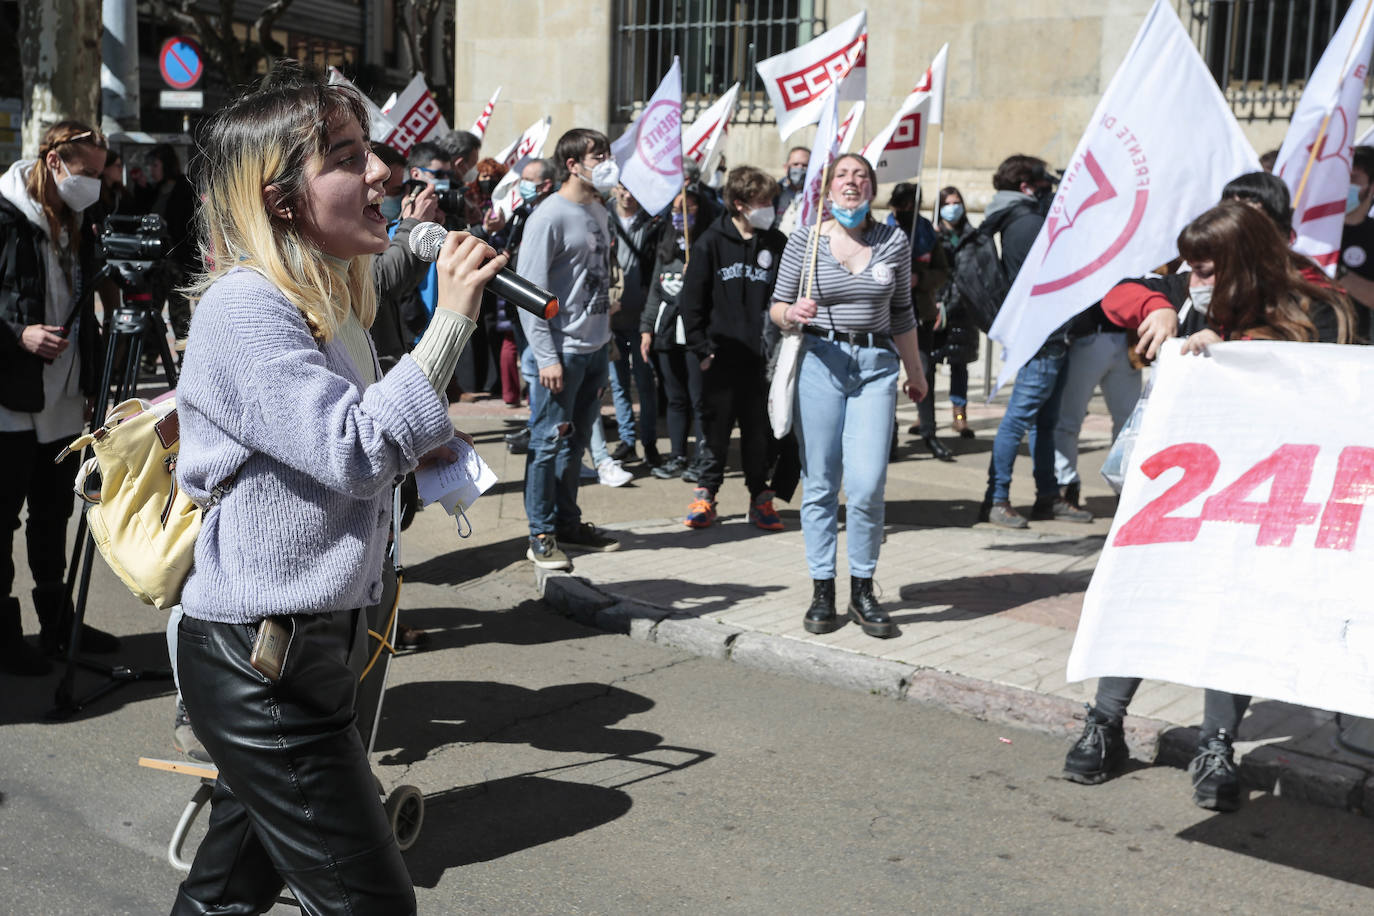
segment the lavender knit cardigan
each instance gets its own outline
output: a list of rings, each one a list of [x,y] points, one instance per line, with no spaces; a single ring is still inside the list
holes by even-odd
[[[199,619],[250,624],[268,616],[361,608],[381,600],[380,579],[391,516],[391,484],[415,467],[419,456],[449,441],[454,433],[445,402],[409,355],[379,381],[366,387],[339,338],[320,345],[313,339],[299,310],[257,272],[240,268],[213,283],[195,310],[178,391],[181,442],[176,477],[193,500],[205,504],[213,488],[239,469],[230,491],[206,512],[182,598],[183,613]]]

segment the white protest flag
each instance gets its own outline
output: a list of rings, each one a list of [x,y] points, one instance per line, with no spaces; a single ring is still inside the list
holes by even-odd
[[[801,127],[818,122],[827,90],[833,85],[843,83],[840,101],[862,101],[866,95],[866,12],[860,12],[802,46],[759,62],[756,66],[774,109],[781,137],[785,140]]]
[[[838,154],[840,140],[838,108],[838,91],[833,90],[824,97],[818,127],[810,158],[802,191],[797,227],[804,229],[819,219],[823,209],[823,202],[825,190],[823,186],[825,173]]]
[[[863,148],[862,155],[873,164],[880,182],[903,181],[918,178],[922,167],[927,124],[930,120],[929,112],[934,100],[927,92],[913,91],[882,131]]]
[[[1259,170],[1258,159],[1170,3],[1156,0],[1123,62],[1113,77],[1071,159],[1046,219],[988,335],[1006,348],[998,386],[1012,378],[1058,326],[1097,301],[1122,278],[1140,276],[1176,256],[1176,236],[1188,222],[1216,203],[1226,182],[1240,174]]]
[[[692,160],[700,164],[702,176],[714,174],[716,160],[722,149],[722,142],[727,134],[730,120],[733,115],[741,83],[736,82],[715,102],[698,116],[693,124],[683,130],[683,158]]]
[[[655,215],[667,208],[683,186],[683,154],[681,120],[681,76],[679,59],[675,56],[673,63],[639,117],[620,138],[612,144],[612,154],[620,166],[621,182],[649,214]]]
[[[484,138],[495,105],[501,92],[502,87],[498,86],[495,92],[483,110],[470,129],[470,131],[480,139]]]
[[[328,70],[328,82],[332,85],[343,85],[356,91],[362,98],[369,115],[369,139],[375,142],[383,142],[396,127],[375,103],[363,93],[336,68],[331,66]]]
[[[1333,276],[1336,270],[1345,213],[1357,117],[1374,42],[1374,0],[1352,3],[1305,86],[1273,170],[1287,184],[1293,200],[1293,225],[1298,237],[1293,248],[1313,258]]]
[[[508,171],[493,191],[493,204],[508,219],[521,200],[518,190],[521,172],[531,161],[542,158],[544,149],[551,126],[551,116],[546,116],[531,125],[514,142],[497,154],[496,159],[507,167]]]
[[[1206,357],[1183,355],[1177,341],[1163,348],[1112,526],[1086,594],[1067,670],[1069,682],[1097,676],[1148,677],[1374,718],[1374,607],[1369,600],[1369,572],[1374,553],[1374,455],[1367,430],[1374,428],[1374,351],[1367,347],[1248,340],[1210,346]],[[1313,403],[1342,404],[1338,423],[1309,408]]]
[[[946,86],[948,42],[941,47],[928,69],[912,92],[926,92],[931,100],[929,112],[929,121],[933,124],[942,124],[943,110]]]
[[[849,113],[839,126],[837,132],[838,143],[836,155],[847,153],[850,149],[859,127],[865,107],[865,102],[859,101],[852,106]]]
[[[438,136],[448,132],[449,127],[436,102],[430,93],[422,73],[418,73],[399,95],[390,109],[383,111],[394,127],[384,142],[406,155],[415,144],[424,140],[432,134]]]

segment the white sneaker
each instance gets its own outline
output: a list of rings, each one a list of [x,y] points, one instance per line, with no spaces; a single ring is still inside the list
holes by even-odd
[[[619,487],[633,479],[633,474],[623,468],[620,462],[608,457],[601,462],[597,468],[598,479],[601,484],[611,487]]]

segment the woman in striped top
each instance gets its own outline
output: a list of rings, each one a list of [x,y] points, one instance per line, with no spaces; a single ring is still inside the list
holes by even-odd
[[[920,357],[912,302],[909,243],[899,228],[879,224],[868,214],[877,181],[872,165],[858,154],[845,154],[831,166],[826,184],[831,216],[809,231],[794,232],[782,256],[770,315],[781,328],[805,331],[796,402],[803,475],[802,523],[814,596],[803,622],[808,633],[828,633],[842,625],[835,612],[835,571],[839,491],[843,480],[847,496],[847,538],[851,593],[848,614],[868,634],[882,639],[896,635],[896,627],[874,597],[872,581],[883,532],[885,482],[900,363],[906,374],[905,391],[915,402],[926,396],[927,385]],[[808,282],[812,235],[818,232],[813,278]]]

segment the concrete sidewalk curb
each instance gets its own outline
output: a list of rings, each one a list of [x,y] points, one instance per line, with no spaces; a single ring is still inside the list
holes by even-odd
[[[876,658],[840,648],[748,630],[617,597],[570,573],[535,569],[535,587],[552,610],[586,625],[705,657],[737,663],[773,673],[900,700],[921,703],[984,720],[1024,728],[1069,739],[1081,733],[1083,706],[1068,699],[933,668]],[[1374,776],[1356,767],[1272,746],[1260,746],[1238,760],[1244,783],[1250,788],[1315,804],[1363,814],[1366,796],[1374,801]],[[1195,755],[1199,730],[1145,717],[1127,716],[1124,726],[1132,757],[1143,762],[1184,768]]]

